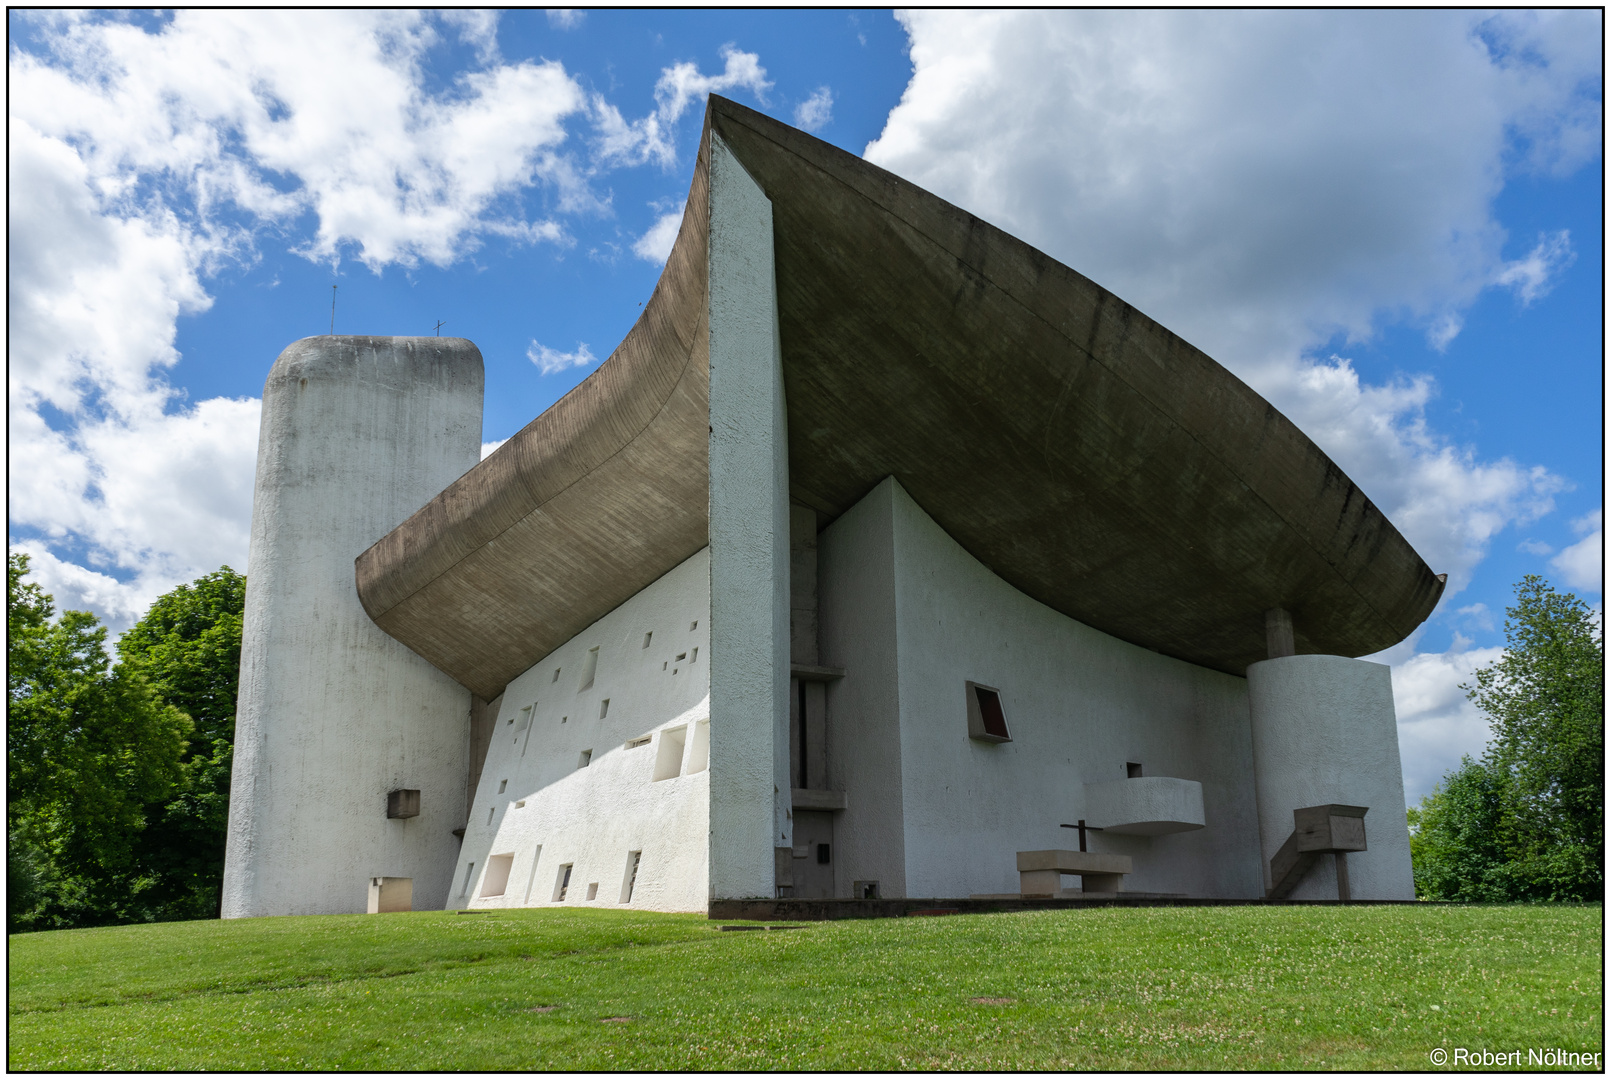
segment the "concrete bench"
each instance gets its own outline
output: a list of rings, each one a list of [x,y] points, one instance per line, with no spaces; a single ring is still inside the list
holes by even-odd
[[[1026,897],[1060,897],[1064,895],[1061,885],[1061,874],[1080,875],[1083,893],[1117,893],[1123,890],[1123,877],[1132,872],[1132,862],[1129,856],[1105,853],[1059,850],[1017,851],[1017,865],[1020,876],[1021,894]]]

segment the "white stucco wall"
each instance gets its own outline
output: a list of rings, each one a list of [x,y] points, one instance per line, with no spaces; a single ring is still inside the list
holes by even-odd
[[[439,907],[446,897],[464,806],[470,693],[372,624],[356,597],[354,559],[479,460],[483,374],[479,351],[462,339],[313,337],[294,343],[280,355],[265,386],[255,488],[223,898],[224,917],[364,912],[371,877],[410,877],[416,907]],[[386,819],[387,792],[397,787],[421,790],[421,816],[402,820]]]
[[[844,669],[845,678],[826,684],[827,787],[847,792],[847,809],[833,816],[835,896],[849,897],[855,880],[877,881],[884,897],[907,896],[900,726],[900,688],[897,665],[894,522],[887,490],[881,487],[847,511],[818,536],[819,640],[823,664]]]
[[[1268,882],[1268,861],[1294,830],[1293,810],[1327,802],[1366,806],[1367,851],[1347,855],[1351,895],[1358,900],[1411,900],[1414,892],[1396,720],[1388,666],[1338,656],[1298,655],[1263,661],[1249,666],[1248,677],[1265,877]],[[1323,857],[1291,893],[1293,899],[1337,899],[1335,863]]]
[[[684,562],[508,684],[477,789],[447,908],[551,906],[560,866],[574,866],[565,904],[619,908],[629,852],[642,851],[630,907],[663,911],[701,911],[706,908],[710,769],[697,770],[695,732],[710,721],[709,552],[707,548]],[[514,855],[506,889],[500,896],[480,897],[490,855]],[[667,733],[682,729],[683,744],[675,777],[653,779]],[[583,686],[588,654],[597,648],[591,686]],[[586,887],[597,882],[598,896],[589,902]],[[581,753],[591,750],[590,764],[580,767]],[[649,743],[628,749],[626,744],[646,737]]]
[[[711,134],[709,275],[710,469],[711,717],[710,898],[774,897],[775,889],[774,848],[792,845],[788,772],[789,603],[789,530],[787,440],[775,282],[771,203],[718,136]]]
[[[945,897],[1018,891],[1015,851],[1079,847],[1076,833],[1057,826],[1087,816],[1084,784],[1124,779],[1127,762],[1141,762],[1147,775],[1177,777],[1202,783],[1205,829],[1155,837],[1091,834],[1090,850],[1131,855],[1135,869],[1125,888],[1213,897],[1253,897],[1263,895],[1246,682],[1125,643],[1050,610],[999,579],[946,535],[891,478],[822,533],[820,581],[825,662],[846,667],[847,676],[829,687],[829,726],[852,809],[868,798],[861,787],[888,766],[860,779],[846,762],[887,760],[892,727],[898,725],[904,895]],[[968,738],[964,684],[968,680],[999,689],[1013,742],[991,745]],[[891,620],[896,683],[888,689]],[[847,864],[858,855],[841,841]],[[895,845],[882,840],[886,861]],[[835,886],[848,896],[849,880]]]

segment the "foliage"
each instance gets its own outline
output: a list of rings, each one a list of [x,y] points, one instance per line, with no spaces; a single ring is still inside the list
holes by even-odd
[[[192,725],[182,712],[163,702],[140,673],[123,665],[113,668],[105,649],[106,630],[90,612],[67,611],[56,617],[52,599],[26,578],[28,557],[8,553],[8,821],[8,925],[13,929],[87,925],[128,920],[141,884],[136,857],[136,838],[145,826],[149,806],[164,802],[185,779],[181,759]]]
[[[186,776],[176,794],[153,816],[138,841],[138,861],[150,878],[141,896],[150,920],[216,917],[221,894],[246,579],[226,566],[160,597],[143,618],[123,634],[116,647],[124,665],[140,671],[165,701],[189,715],[196,728],[184,760]]]
[[[792,929],[724,933],[702,916],[591,909],[517,909],[467,916],[446,912],[211,921],[31,935],[12,940],[8,1043],[12,1069],[713,1070],[1426,1070],[1432,1047],[1602,1049],[1602,910],[1593,905],[1117,908],[828,922]]]
[[[1507,648],[1499,661],[1478,671],[1467,693],[1491,719],[1492,740],[1481,761],[1466,760],[1411,814],[1412,850],[1418,895],[1432,899],[1539,900],[1603,898],[1603,639],[1592,613],[1574,594],[1557,592],[1541,578],[1529,575],[1518,585],[1516,604],[1507,610]]]

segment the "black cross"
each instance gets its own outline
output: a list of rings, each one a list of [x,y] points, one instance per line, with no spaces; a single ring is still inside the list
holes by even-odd
[[[1079,819],[1078,823],[1074,825],[1066,824],[1060,824],[1060,827],[1073,829],[1077,829],[1079,833],[1079,850],[1083,852],[1087,851],[1086,831],[1104,831],[1101,827],[1088,826],[1084,819]]]
[[[440,329],[446,322],[439,320],[435,327],[436,336],[440,336]]]

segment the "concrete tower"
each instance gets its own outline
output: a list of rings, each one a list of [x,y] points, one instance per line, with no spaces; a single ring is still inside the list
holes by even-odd
[[[355,557],[479,461],[483,391],[482,358],[473,343],[460,338],[321,336],[294,342],[277,359],[265,384],[254,501],[222,911],[224,917],[363,912],[371,877],[412,877],[414,908],[442,908],[460,842],[452,832],[464,825],[471,693],[374,625],[359,603],[354,580]],[[401,788],[420,792],[417,816],[388,818],[388,793]]]

